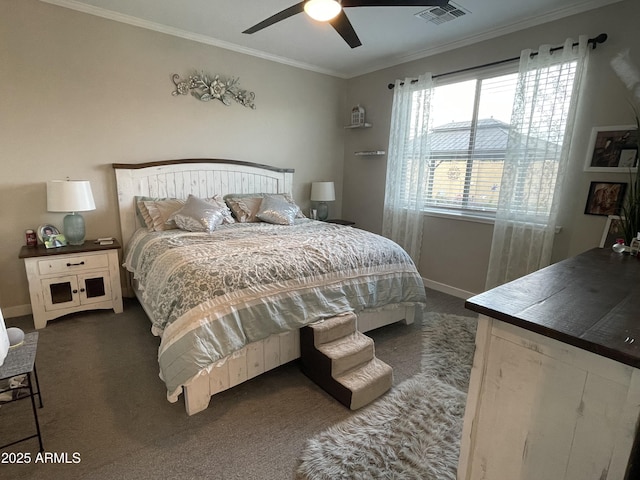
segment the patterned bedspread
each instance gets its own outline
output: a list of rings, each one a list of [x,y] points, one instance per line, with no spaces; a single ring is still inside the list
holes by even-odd
[[[178,230],[150,233],[142,229],[134,235],[127,248],[124,266],[134,274],[152,322],[152,332],[162,337],[159,353],[160,375],[167,385],[169,399],[175,401],[181,392],[181,387],[201,370],[249,343],[343,312],[380,308],[389,304],[421,304],[426,300],[422,280],[409,256],[397,244],[383,237],[358,229],[300,218],[292,227],[259,223],[222,225],[212,233],[194,233]]]

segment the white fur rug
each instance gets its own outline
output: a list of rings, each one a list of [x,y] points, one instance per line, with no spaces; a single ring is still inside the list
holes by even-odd
[[[431,313],[426,315],[423,325],[423,343],[422,372],[393,388],[391,392],[347,420],[333,426],[307,442],[294,477],[299,480],[376,479],[455,480],[468,379],[473,358],[476,318]]]

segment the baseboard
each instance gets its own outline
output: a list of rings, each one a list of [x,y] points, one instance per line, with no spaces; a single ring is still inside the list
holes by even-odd
[[[9,307],[2,307],[2,314],[4,318],[11,318],[23,316],[32,314],[31,304],[24,304],[26,305],[21,305]]]
[[[469,292],[455,287],[431,280],[427,279],[423,277],[422,279],[425,287],[463,299],[467,299],[475,295],[475,293]]]

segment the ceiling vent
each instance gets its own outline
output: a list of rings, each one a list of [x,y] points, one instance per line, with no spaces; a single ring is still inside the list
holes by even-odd
[[[416,14],[415,16],[424,20],[438,25],[455,19],[470,13],[470,12],[457,5],[450,1],[448,4],[440,7],[432,7]]]

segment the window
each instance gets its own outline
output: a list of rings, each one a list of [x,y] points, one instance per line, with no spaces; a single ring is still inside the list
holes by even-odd
[[[509,131],[509,124],[517,80],[517,72],[488,78],[477,78],[438,86],[434,89],[429,134],[429,154],[425,160],[428,164],[424,189],[425,205],[441,209],[487,212],[495,211],[498,198]]]
[[[513,151],[514,141],[528,157],[517,160],[528,165],[517,181],[521,200],[520,213],[533,217],[546,214],[550,206],[543,199],[552,200],[557,174],[557,155],[563,144],[563,138],[536,139],[535,123],[544,122],[547,112],[530,112],[529,124],[522,126],[527,135],[513,135],[509,140],[510,122],[518,79],[517,72],[499,75],[481,77],[440,85],[434,88],[428,131],[428,152],[426,157],[411,159],[406,168],[416,168],[416,162],[427,162],[423,192],[425,205],[430,209],[441,211],[455,211],[471,214],[492,213],[496,211],[508,141]],[[570,96],[575,64],[570,63],[564,66],[551,67],[544,73],[549,76],[548,87],[538,90],[537,94],[554,98],[558,95]],[[417,129],[412,131],[408,143],[421,134]],[[417,100],[421,92],[414,92],[415,108],[422,104]],[[532,99],[520,99],[526,103]],[[549,100],[546,105],[555,105]]]

